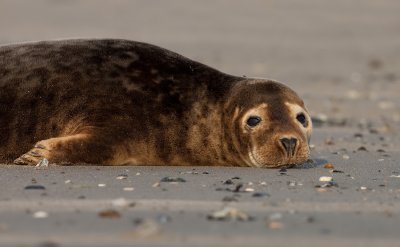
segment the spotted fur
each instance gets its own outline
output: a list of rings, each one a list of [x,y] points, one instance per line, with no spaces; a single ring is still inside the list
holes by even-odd
[[[32,165],[46,157],[51,163],[66,164],[75,164],[79,163],[113,165],[225,165],[248,166],[277,166],[292,162],[302,163],[308,156],[307,138],[293,122],[293,118],[285,106],[286,102],[304,107],[303,102],[293,91],[281,84],[268,80],[250,79],[228,75],[172,52],[149,44],[123,40],[64,40],[0,46],[0,162]],[[300,160],[284,160],[272,140],[274,135],[293,132],[303,141],[304,149]],[[268,115],[270,126],[255,134],[244,133],[242,116],[248,111],[265,103],[268,109],[263,113]],[[260,150],[253,154],[252,162],[248,152],[258,145]]]

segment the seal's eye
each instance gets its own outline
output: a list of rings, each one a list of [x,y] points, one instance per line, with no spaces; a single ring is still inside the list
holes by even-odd
[[[308,125],[308,123],[305,115],[303,114],[305,113],[299,113],[296,117],[297,121],[298,121],[305,127],[309,126]]]
[[[247,120],[246,122],[249,127],[254,127],[260,123],[262,119],[260,117],[256,116],[250,116]]]

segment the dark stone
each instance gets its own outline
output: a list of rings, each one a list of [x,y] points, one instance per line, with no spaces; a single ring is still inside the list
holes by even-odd
[[[27,187],[26,185],[24,189],[27,190],[45,190],[46,188],[44,186],[40,185],[28,185]]]
[[[165,177],[160,180],[162,182],[186,182],[186,180],[182,178],[178,177]]]

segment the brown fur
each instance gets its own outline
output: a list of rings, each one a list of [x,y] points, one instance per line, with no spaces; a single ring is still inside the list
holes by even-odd
[[[249,147],[259,146],[261,150],[258,155],[262,166],[275,166],[302,162],[308,158],[308,138],[299,129],[283,104],[289,102],[304,106],[300,98],[289,88],[273,81],[249,79],[228,75],[164,49],[148,44],[122,40],[66,40],[12,45],[0,47],[0,163],[35,164],[45,157],[52,163],[80,163],[114,165],[134,164],[141,165],[228,165],[247,166]],[[243,132],[243,114],[262,103],[267,104],[268,128],[259,127],[257,134]],[[276,141],[277,135],[294,134],[301,142],[297,156],[291,160],[283,158]]]

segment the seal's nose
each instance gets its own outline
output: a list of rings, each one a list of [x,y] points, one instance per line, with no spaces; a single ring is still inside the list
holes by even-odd
[[[294,156],[296,148],[297,143],[297,139],[295,138],[281,138],[280,141],[286,152],[286,153],[289,157]]]

